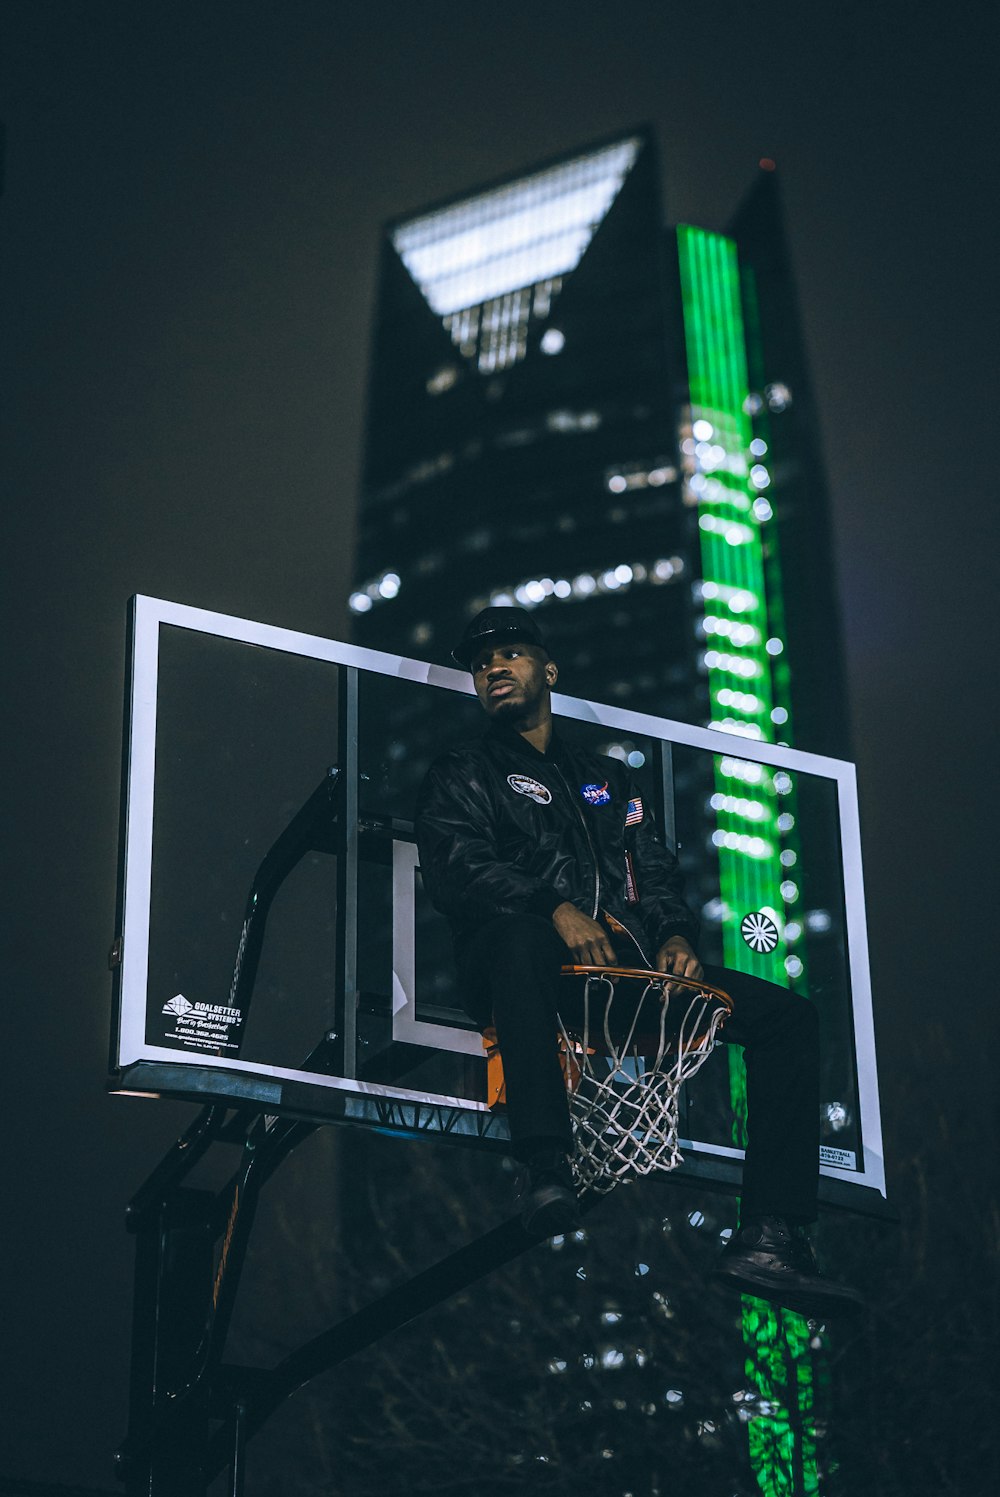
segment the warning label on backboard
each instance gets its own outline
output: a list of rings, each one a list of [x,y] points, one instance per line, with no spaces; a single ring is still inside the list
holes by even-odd
[[[231,1006],[190,1001],[181,994],[177,994],[163,1005],[161,1012],[164,1020],[163,1042],[217,1054],[224,1051],[239,1052],[242,1010]]]
[[[846,1150],[828,1146],[821,1146],[819,1151],[821,1164],[827,1164],[838,1168],[856,1170],[857,1166],[856,1153],[851,1150]]]

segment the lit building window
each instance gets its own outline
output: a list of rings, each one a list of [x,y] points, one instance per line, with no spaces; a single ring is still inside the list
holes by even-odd
[[[562,578],[525,579],[515,585],[493,590],[488,602],[494,606],[510,606],[514,604],[530,609],[553,601],[582,600],[599,593],[617,593],[648,584],[659,585],[680,578],[684,571],[682,557],[658,559],[651,567],[639,562],[618,564],[603,570],[600,574],[580,573],[572,579]],[[747,626],[730,626],[736,631]]]
[[[402,585],[400,576],[392,571],[387,571],[350,594],[348,604],[351,611],[357,614],[368,613],[376,604],[394,599],[398,594]]]
[[[564,433],[572,433],[597,429],[601,423],[600,413],[594,410],[579,412],[564,409],[551,412],[546,416],[546,426],[549,430]]]
[[[634,137],[402,224],[392,235],[394,246],[435,312],[443,316],[498,299],[504,295],[573,271],[635,162],[640,142]]]
[[[526,354],[528,325],[533,318],[547,317],[564,277],[576,267],[637,158],[641,140],[632,137],[403,223],[394,232],[391,239],[406,268],[465,356],[476,357],[481,372],[488,373],[511,366]],[[540,343],[546,355],[560,352],[565,340],[559,328],[547,328]]]
[[[426,386],[428,394],[439,395],[456,385],[458,373],[454,366],[445,366],[428,379]]]
[[[638,490],[650,487],[659,487],[676,479],[678,475],[675,467],[661,464],[650,469],[636,469],[626,472],[613,472],[606,477],[605,482],[608,489],[613,493],[623,493],[628,490]]]

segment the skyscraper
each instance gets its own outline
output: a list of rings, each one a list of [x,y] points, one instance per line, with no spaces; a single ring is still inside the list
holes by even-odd
[[[843,934],[836,871],[818,855],[826,812],[809,785],[743,758],[740,746],[771,740],[838,756],[848,751],[847,713],[824,477],[773,163],[767,162],[726,230],[664,226],[655,143],[641,128],[394,222],[383,237],[373,344],[356,582],[350,601],[358,643],[444,663],[466,619],[492,601],[536,609],[568,693],[715,727],[731,735],[734,750],[677,778],[683,867],[704,924],[701,953],[812,995],[828,1028],[842,1022]],[[750,1306],[743,1325],[759,1391],[778,1410],[782,1395],[769,1380],[770,1350],[794,1331],[793,1355],[807,1381],[809,1350],[805,1326]],[[841,1032],[827,1049],[823,1089],[828,1144],[847,1143],[850,1043]],[[817,1457],[800,1408],[754,1458],[763,1490],[778,1490],[778,1446],[809,1467]],[[440,740],[430,703],[394,728],[415,783]],[[754,951],[739,934],[747,910],[774,918],[775,949]],[[733,1142],[742,1143],[745,1106],[741,1061],[729,1048]],[[594,745],[642,769],[642,745],[620,738]]]
[[[383,243],[373,349],[356,589],[351,598],[357,642],[443,661],[467,617],[493,600],[540,608],[570,692],[689,716],[699,692],[690,581],[695,572],[695,518],[682,502],[677,450],[677,408],[683,392],[668,241],[664,233],[654,144],[644,132],[636,133],[389,226]]]
[[[773,165],[767,161],[727,232],[664,225],[655,142],[643,129],[389,224],[383,238],[373,343],[356,583],[350,601],[358,643],[448,663],[450,646],[469,616],[493,601],[537,609],[568,692],[723,729],[738,739],[787,741],[814,751],[844,753],[847,717],[828,531],[827,498]],[[713,784],[677,785],[701,807],[682,841],[689,884],[728,959],[752,960],[733,925],[738,907],[773,910],[783,934],[778,949],[757,963],[762,974],[806,989],[807,944],[824,941],[834,917],[802,884],[795,786],[781,775],[750,782],[735,747],[732,761],[720,761]],[[429,707],[406,723],[405,751],[416,776],[437,744]],[[641,747],[611,740],[599,747],[639,765]],[[707,891],[729,888],[731,908]]]

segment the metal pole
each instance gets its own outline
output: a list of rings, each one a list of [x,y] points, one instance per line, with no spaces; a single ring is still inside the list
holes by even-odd
[[[138,1226],[129,1433],[117,1459],[128,1497],[200,1497],[207,1489],[206,1463],[209,1434],[209,1417],[206,1394],[200,1387],[187,1396],[172,1396],[196,1358],[211,1303],[215,1197],[212,1193],[186,1188],[172,1190],[155,1217],[146,1214]]]
[[[233,1450],[229,1476],[229,1497],[243,1497],[245,1484],[246,1462],[246,1439],[248,1406],[245,1398],[239,1398],[236,1403],[234,1409]]]
[[[658,739],[655,754],[658,772],[655,786],[657,819],[667,848],[676,858],[679,847],[677,836],[674,772],[672,744]],[[678,1128],[681,1137],[690,1137],[690,1091],[688,1087],[682,1087],[678,1101]]]
[[[658,812],[666,846],[675,856],[678,848],[677,835],[672,746],[669,742],[659,741],[657,745],[657,755],[659,771],[659,781],[657,786]]]
[[[244,1438],[251,1439],[284,1401],[320,1373],[334,1367],[535,1246],[540,1240],[527,1234],[516,1217],[495,1228],[421,1272],[288,1355],[274,1368],[256,1373],[256,1384],[251,1384]],[[218,1436],[213,1439],[208,1468],[211,1475],[225,1467],[229,1454],[228,1445]],[[601,1197],[585,1196],[580,1204],[584,1215],[600,1203]]]
[[[343,785],[342,811],[337,827],[337,931],[339,990],[337,995],[338,1021],[342,1059],[339,1073],[345,1077],[355,1077],[357,1070],[356,1056],[358,985],[357,954],[359,821],[359,751],[358,668],[341,666],[339,673],[338,756]]]

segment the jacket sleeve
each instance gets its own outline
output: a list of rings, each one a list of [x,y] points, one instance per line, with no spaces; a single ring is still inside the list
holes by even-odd
[[[488,790],[472,769],[447,754],[432,765],[419,792],[415,824],[420,869],[433,906],[442,913],[457,920],[483,919],[505,914],[532,913],[548,918],[565,899],[549,885],[504,859],[498,849],[494,814]]]
[[[640,904],[644,921],[658,948],[672,936],[681,936],[693,944],[697,941],[700,923],[683,898],[683,878],[676,856],[665,847],[657,834],[650,814],[645,812],[640,822],[626,831],[626,844],[632,854]],[[634,785],[629,785],[629,798],[638,797],[638,791]]]

